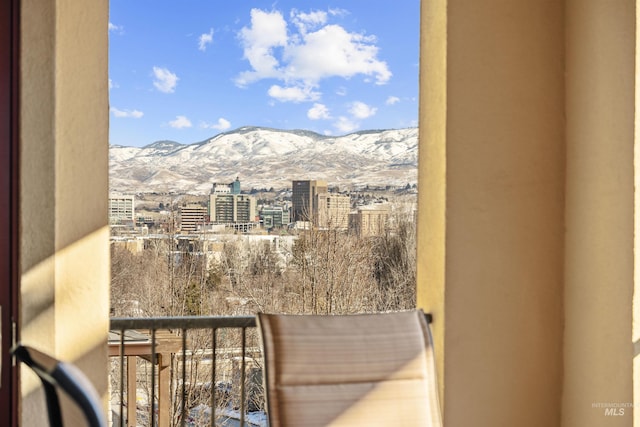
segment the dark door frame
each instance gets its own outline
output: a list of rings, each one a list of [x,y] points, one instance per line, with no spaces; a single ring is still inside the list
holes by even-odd
[[[0,330],[1,335],[0,346],[1,367],[0,378],[0,424],[5,425],[17,426],[18,381],[17,370],[13,366],[9,352],[17,333],[16,326],[18,322],[18,221],[19,216],[18,203],[19,178],[18,171],[18,114],[19,30],[19,0],[0,0],[0,185],[0,319],[1,323]]]

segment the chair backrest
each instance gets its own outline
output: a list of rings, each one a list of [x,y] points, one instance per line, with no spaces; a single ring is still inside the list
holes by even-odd
[[[46,354],[27,346],[17,345],[12,351],[15,358],[28,366],[36,373],[41,380],[44,388],[50,425],[56,427],[63,425],[61,411],[57,392],[58,388],[64,391],[81,409],[89,427],[106,427],[106,420],[103,413],[100,397],[88,378],[74,365],[60,361]]]
[[[431,334],[424,313],[420,310],[402,312],[350,315],[296,315],[258,314],[258,324],[262,339],[265,362],[265,384],[270,427],[315,426],[442,426],[438,394]]]

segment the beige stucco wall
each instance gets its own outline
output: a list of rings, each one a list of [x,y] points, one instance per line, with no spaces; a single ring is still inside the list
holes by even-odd
[[[107,46],[108,0],[81,2],[71,0],[23,0],[21,4],[20,145],[21,164],[20,213],[21,233],[20,253],[21,271],[21,339],[25,343],[77,364],[89,377],[102,395],[107,396],[107,355],[109,260],[107,214],[108,186],[108,105]],[[44,402],[35,390],[36,379],[23,369],[21,425],[44,425]],[[67,416],[78,417],[78,413],[71,411]],[[80,422],[71,420],[70,426]]]
[[[566,260],[563,407],[563,426],[632,426],[632,408],[625,408],[625,415],[605,416],[605,408],[592,408],[593,403],[632,403],[632,376],[631,303],[633,294],[634,212],[634,124],[635,1],[597,1],[572,0],[567,2],[567,108]]]
[[[634,202],[634,176],[635,116],[636,4],[634,0],[503,1],[498,0],[422,2],[420,149],[418,255],[418,304],[435,315],[434,327],[446,426],[633,426],[633,383],[640,390],[640,374],[633,372],[634,345],[640,338],[639,325],[632,336],[632,300],[634,296]],[[605,408],[593,404],[618,404],[616,415],[605,416]]]
[[[444,397],[444,418],[446,426],[559,426],[561,414],[563,303],[563,236],[565,159],[564,136],[564,10],[562,2],[481,0],[477,1],[451,0],[444,2],[423,2],[423,33],[421,51],[420,169],[418,299],[419,305],[435,314],[434,330]]]
[[[632,304],[632,314],[633,318],[632,327],[633,357],[633,402],[640,402],[640,290],[636,292],[637,286],[640,282],[640,254],[635,248],[640,248],[640,198],[636,194],[634,206],[634,288]],[[635,58],[635,95],[634,146],[634,176],[635,188],[640,188],[640,173],[635,173],[640,167],[640,149],[638,149],[637,142],[640,138],[640,52],[636,47]],[[636,24],[635,45],[640,47],[640,33],[638,30],[638,22],[640,22],[640,8],[636,2],[635,20]],[[633,426],[640,426],[640,410],[633,410]]]

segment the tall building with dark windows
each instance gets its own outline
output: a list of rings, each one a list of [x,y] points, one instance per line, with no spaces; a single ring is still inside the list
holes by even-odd
[[[326,198],[328,194],[328,187],[326,181],[318,180],[294,180],[292,183],[292,221],[308,221],[317,222],[319,212],[326,210]],[[324,203],[324,206],[320,206]]]

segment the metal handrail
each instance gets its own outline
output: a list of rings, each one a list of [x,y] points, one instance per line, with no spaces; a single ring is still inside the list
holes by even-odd
[[[110,329],[115,330],[148,329],[199,329],[222,328],[241,328],[256,327],[256,321],[255,316],[182,316],[180,317],[160,317],[138,318],[125,318],[119,317],[110,319]]]
[[[148,330],[150,335],[151,352],[150,356],[151,366],[151,390],[155,390],[155,369],[157,348],[156,331],[161,330],[167,330],[182,331],[182,350],[181,354],[182,376],[182,412],[181,421],[184,426],[187,410],[185,403],[185,389],[186,339],[187,331],[196,329],[212,331],[212,353],[214,357],[212,365],[212,379],[211,426],[215,421],[215,354],[221,350],[216,348],[216,338],[218,329],[236,329],[241,331],[242,344],[241,349],[242,355],[240,373],[240,425],[245,426],[246,394],[245,386],[246,374],[245,354],[247,354],[246,337],[246,328],[256,328],[256,318],[252,316],[181,316],[176,317],[124,318],[110,318],[110,330],[121,332],[119,341],[120,355],[120,392],[122,397],[123,388],[124,370],[122,362],[124,358],[125,336],[124,332],[130,330]],[[151,426],[155,425],[153,396],[152,397],[149,416]],[[121,396],[120,411],[120,423],[123,423],[123,405]]]

